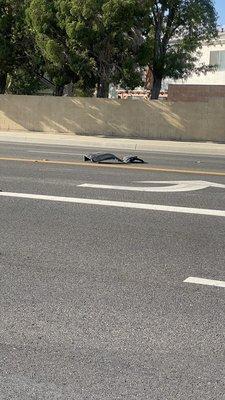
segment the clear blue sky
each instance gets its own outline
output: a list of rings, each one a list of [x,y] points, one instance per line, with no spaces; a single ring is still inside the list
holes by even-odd
[[[225,0],[214,0],[215,2],[216,7],[219,17],[219,24],[225,25]]]

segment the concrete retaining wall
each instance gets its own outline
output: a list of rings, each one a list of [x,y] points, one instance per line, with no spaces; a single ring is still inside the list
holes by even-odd
[[[68,132],[76,134],[118,137],[128,137],[156,139],[194,140],[198,141],[205,140],[225,142],[225,98],[219,98],[209,99],[203,102],[180,102],[129,100],[113,100],[89,98],[72,98],[66,97],[62,98],[52,97],[0,95],[0,130],[19,131],[23,130],[45,132]]]

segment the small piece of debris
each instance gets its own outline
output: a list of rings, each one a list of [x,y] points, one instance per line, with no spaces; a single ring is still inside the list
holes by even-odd
[[[144,163],[144,160],[136,156],[129,155],[131,156],[127,156],[123,157],[123,162],[126,163]]]

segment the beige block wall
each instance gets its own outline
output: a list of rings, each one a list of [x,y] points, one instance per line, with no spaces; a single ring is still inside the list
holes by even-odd
[[[59,132],[88,135],[137,138],[191,140],[225,141],[225,98],[220,98],[209,99],[203,102],[178,102],[135,100],[116,100],[85,98],[23,96],[0,95],[0,131],[16,131]]]
[[[198,101],[200,102],[204,101],[208,102],[209,98],[225,98],[225,85],[192,85],[188,84],[184,85],[174,84],[170,84],[168,90],[168,100],[173,102],[174,101],[183,101],[194,102]]]

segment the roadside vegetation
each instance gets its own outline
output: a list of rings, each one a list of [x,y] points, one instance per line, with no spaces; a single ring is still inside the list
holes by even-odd
[[[92,96],[96,90],[97,97],[107,98],[110,84],[120,85],[126,89],[132,89],[142,84],[143,69],[148,67],[152,75],[153,85],[151,93],[152,99],[158,99],[163,79],[188,77],[192,72],[205,73],[213,67],[209,65],[198,65],[199,52],[203,43],[213,41],[217,35],[217,16],[212,0],[0,0],[0,93],[27,94],[34,94],[47,87],[56,97],[63,95],[65,86],[69,84],[71,95]]]

